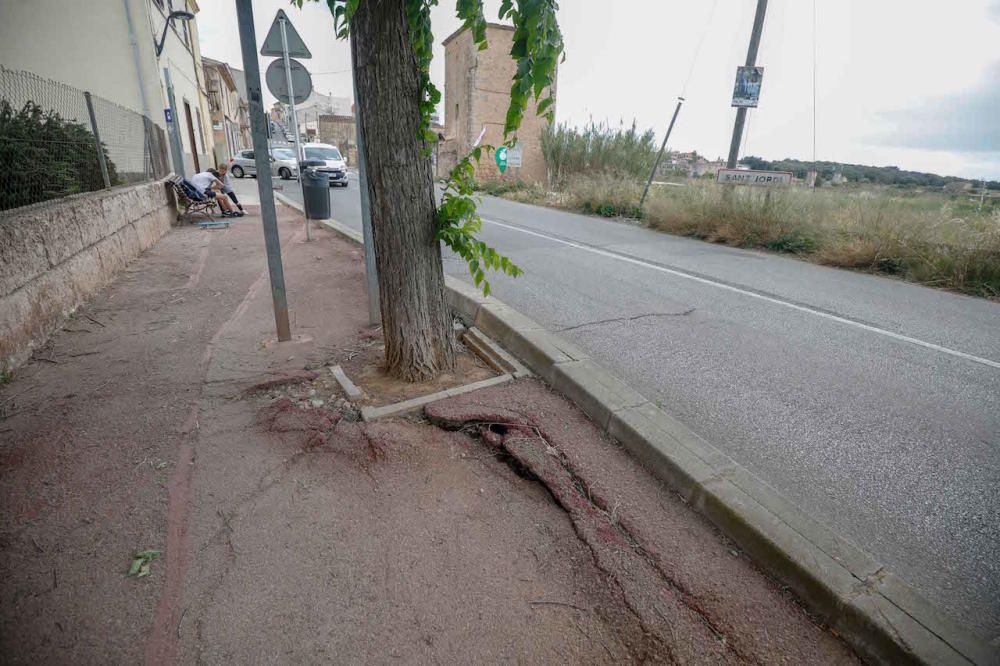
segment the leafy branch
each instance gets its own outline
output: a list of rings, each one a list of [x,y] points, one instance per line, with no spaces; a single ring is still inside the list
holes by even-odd
[[[529,103],[533,100],[537,103],[537,113],[546,117],[550,123],[554,121],[554,88],[557,64],[564,55],[564,45],[557,19],[558,0],[502,0],[499,12],[499,19],[509,21],[515,26],[510,54],[517,67],[512,80],[510,104],[505,118],[503,147],[513,148],[517,141],[517,133]],[[488,296],[491,287],[485,276],[485,270],[494,270],[515,277],[523,273],[522,269],[477,238],[482,225],[475,194],[475,166],[479,164],[484,152],[488,155],[496,150],[492,145],[475,146],[450,172],[444,183],[444,191],[436,218],[436,238],[465,260],[476,285]],[[418,139],[428,146],[438,140],[431,128],[431,117],[441,100],[441,93],[431,80],[429,75],[434,43],[430,13],[439,0],[404,0],[410,40],[419,74],[421,120]],[[456,0],[456,14],[470,33],[479,51],[487,48],[486,30],[487,24],[483,11],[483,0]],[[334,18],[336,35],[342,39],[349,36],[352,17],[364,0],[325,0]],[[290,0],[300,8],[305,0]]]

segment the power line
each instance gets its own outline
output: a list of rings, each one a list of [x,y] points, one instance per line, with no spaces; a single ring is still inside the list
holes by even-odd
[[[817,154],[817,54],[818,50],[817,23],[817,0],[813,0],[813,89],[812,93],[813,115],[813,154],[814,170],[818,171]]]
[[[714,0],[712,7],[707,20],[705,24],[695,50],[691,63],[687,77],[684,83],[680,97],[685,97],[687,89],[691,80],[700,55],[701,50],[709,29],[711,26],[716,10],[718,4],[718,0]]]

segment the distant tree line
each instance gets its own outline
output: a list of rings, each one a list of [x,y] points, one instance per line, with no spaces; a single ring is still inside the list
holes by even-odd
[[[753,169],[786,171],[791,172],[798,178],[806,178],[807,172],[816,167],[819,180],[831,180],[837,171],[850,181],[854,182],[906,187],[929,187],[940,188],[950,183],[957,182],[967,183],[980,188],[981,181],[921,172],[902,170],[894,166],[880,167],[822,161],[816,163],[787,158],[779,161],[770,161],[754,156],[742,158],[741,163]],[[1000,190],[1000,181],[987,181],[987,188],[991,190]]]

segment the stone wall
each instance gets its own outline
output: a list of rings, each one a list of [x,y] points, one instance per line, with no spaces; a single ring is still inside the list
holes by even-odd
[[[163,181],[71,196],[60,200],[0,213],[0,371],[12,369],[21,364],[60,327],[66,317],[112,279],[122,268],[155,243],[171,226],[177,215],[173,198]]]

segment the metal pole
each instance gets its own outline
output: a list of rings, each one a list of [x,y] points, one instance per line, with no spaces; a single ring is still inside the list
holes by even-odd
[[[170,116],[168,124],[168,131],[170,138],[170,147],[175,175],[184,177],[185,171],[183,157],[183,151],[178,126],[178,117],[173,88],[169,68],[163,68],[164,76],[164,80],[166,85]]]
[[[678,102],[666,133],[663,140],[640,200],[640,209],[642,208],[653,180],[655,174],[659,165],[678,116],[680,110],[684,101],[684,97],[679,97]]]
[[[277,335],[279,341],[291,340],[289,318],[272,182],[272,178],[266,129],[267,118],[264,110],[251,0],[236,0],[236,7],[242,55],[246,80],[252,143],[254,151],[262,222],[263,226]]]
[[[104,183],[105,189],[111,189],[111,184],[109,174],[97,124],[94,108],[90,92],[84,92],[85,99],[89,115],[92,132],[94,136],[98,160]]]
[[[354,51],[354,35],[350,36],[352,49],[352,77],[354,97],[354,112],[356,124],[356,142],[358,157],[359,186],[360,192],[364,248],[365,252],[366,286],[368,299],[369,319],[371,325],[381,324],[380,299],[374,245],[367,171],[363,135],[358,111],[357,70],[353,55]]]
[[[745,65],[749,67],[755,66],[757,57],[768,0],[758,0],[752,33]],[[727,164],[730,169],[736,168],[745,124],[747,111],[745,107],[738,108]]]
[[[289,103],[293,132],[298,178],[304,203],[305,197],[302,161],[304,157],[301,151],[298,127],[296,115],[294,95],[287,41],[286,24],[285,18],[280,18],[280,22],[283,56],[286,74],[286,79],[289,98]],[[306,240],[311,241],[309,216],[305,215]]]

